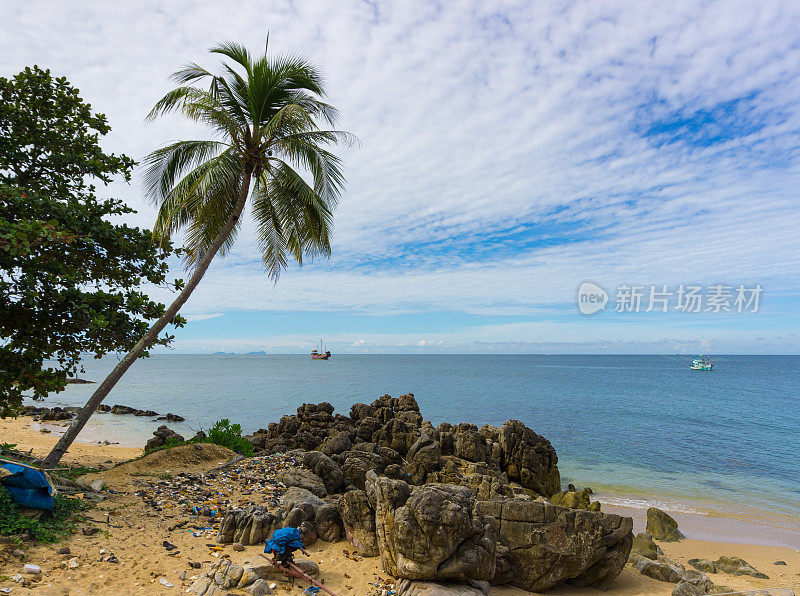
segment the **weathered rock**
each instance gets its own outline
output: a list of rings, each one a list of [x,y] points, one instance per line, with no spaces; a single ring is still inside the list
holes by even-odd
[[[585,488],[579,491],[573,490],[560,491],[549,498],[553,504],[575,509],[579,509],[591,511],[600,511],[600,502],[591,503],[590,499],[591,489]]]
[[[490,460],[490,452],[485,437],[478,433],[477,427],[468,424],[468,428],[463,429],[459,429],[455,436],[454,451],[455,456],[468,461],[488,463]]]
[[[254,545],[263,543],[269,536],[276,522],[276,516],[268,511],[265,506],[252,506],[245,510],[241,509],[230,510],[226,513],[220,524],[217,537],[217,543],[224,544],[237,542],[243,545]]]
[[[469,487],[479,500],[490,500],[506,498],[514,495],[512,487],[504,481],[501,473],[491,468],[484,463],[477,463],[471,462],[451,456],[441,456],[441,470],[436,474],[429,474],[429,481],[433,475],[440,483],[453,484]]]
[[[496,567],[495,574],[490,582],[493,585],[500,585],[510,583],[514,578],[514,572],[510,558],[510,548],[499,543],[496,546]]]
[[[364,489],[366,473],[370,470],[375,470],[381,474],[390,463],[385,456],[380,453],[367,451],[362,449],[355,449],[344,453],[339,456],[342,460],[341,467],[346,483],[351,484],[362,490]],[[366,444],[359,444],[354,447],[362,447]]]
[[[709,573],[717,573],[717,569],[714,563],[707,559],[703,558],[694,558],[687,561],[689,565],[702,572]]]
[[[499,542],[509,549],[508,557],[514,574],[511,584],[532,591],[543,591],[566,583],[577,587],[592,586],[604,589],[618,576],[628,559],[633,539],[631,518],[559,507],[543,500],[533,500],[526,498],[516,498],[500,501],[480,501],[480,511],[490,518],[499,530]]]
[[[320,573],[320,569],[318,565],[315,561],[308,559],[297,559],[294,563],[299,569],[308,575],[314,578],[318,577]]]
[[[323,481],[320,477],[311,471],[299,468],[290,468],[280,471],[276,476],[276,480],[282,483],[287,487],[298,487],[309,491],[319,497],[325,497],[327,494],[327,490]]]
[[[232,549],[235,551],[240,552],[245,550],[244,546],[239,542],[236,542],[232,544]]]
[[[346,492],[339,501],[337,507],[341,516],[347,540],[356,548],[359,554],[368,557],[378,556],[379,552],[376,533],[375,513],[364,490],[354,490]]]
[[[164,446],[168,441],[172,440],[182,442],[186,441],[183,436],[170,429],[165,425],[160,425],[157,430],[153,432],[154,437],[148,440],[145,446],[145,451],[149,451],[156,448]]]
[[[684,578],[685,569],[680,565],[674,562],[666,560],[658,560],[654,561],[637,555],[631,555],[630,560],[631,564],[642,574],[657,580],[672,583],[680,582]]]
[[[248,594],[252,596],[268,596],[273,593],[269,586],[269,582],[263,579],[257,579],[256,581],[243,590]]]
[[[631,552],[632,554],[636,554],[652,560],[657,560],[659,554],[663,554],[659,546],[655,543],[650,535],[645,533],[639,533],[634,537]],[[691,565],[691,560],[689,562]]]
[[[499,431],[499,443],[502,450],[502,465],[510,480],[519,482],[522,486],[544,496],[549,496],[559,491],[560,487],[560,475],[557,465],[558,459],[552,446],[548,440],[538,435],[518,420],[508,420]]]
[[[773,565],[780,566],[784,566],[788,564],[784,561],[782,560],[778,560],[774,562]]]
[[[329,493],[334,493],[341,489],[344,485],[344,475],[340,467],[327,455],[320,451],[312,451],[305,454],[303,458],[303,465],[315,475],[321,479],[328,494]]]
[[[677,522],[665,512],[655,507],[650,507],[647,511],[647,517],[646,532],[656,539],[664,541],[678,541],[686,537],[679,531]]]
[[[315,527],[317,535],[322,541],[334,543],[337,542],[342,538],[344,531],[342,519],[338,509],[334,505],[326,504],[317,509],[315,519]]]
[[[326,503],[310,491],[300,487],[290,487],[285,493],[282,500],[283,507],[287,512],[303,504],[309,504],[315,510]]]
[[[378,476],[372,471],[367,474],[367,496],[375,505],[378,542],[383,570],[396,577],[419,580],[490,580],[495,571],[496,535],[492,525],[486,522],[479,511],[477,500],[469,489],[452,485],[431,484],[411,489],[407,483]]]
[[[739,557],[731,556],[720,556],[714,563],[718,571],[734,575],[746,575],[762,579],[768,579],[767,575],[757,570],[744,560]]]
[[[441,449],[438,441],[428,434],[422,434],[418,440],[412,445],[408,452],[407,458],[414,463],[420,466],[426,473],[435,471],[439,469],[441,465]]]
[[[350,450],[352,446],[352,442],[350,436],[347,432],[341,432],[334,436],[327,437],[320,448],[321,452],[329,456]]]
[[[675,587],[672,592],[672,596],[700,596],[706,594],[704,589],[692,583],[681,580]]]
[[[387,447],[403,455],[409,451],[418,438],[418,431],[412,426],[397,418],[392,418],[384,426],[373,435],[372,442],[377,445]]]
[[[430,582],[405,579],[400,579],[397,583],[397,596],[488,596],[489,592],[489,586],[488,582],[480,582],[476,581],[466,582],[450,582],[446,583],[442,582]]]

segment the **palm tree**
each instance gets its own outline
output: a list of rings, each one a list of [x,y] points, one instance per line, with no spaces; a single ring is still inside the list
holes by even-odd
[[[160,332],[172,321],[199,283],[217,252],[226,253],[234,242],[248,198],[257,227],[257,236],[264,266],[274,282],[292,260],[301,266],[305,257],[329,256],[333,213],[344,182],[340,159],[325,149],[327,145],[352,142],[355,138],[342,131],[319,129],[318,120],[333,126],[338,112],[321,99],[324,95],[321,73],[307,61],[295,56],[269,57],[266,51],[256,59],[240,44],[226,42],[209,50],[224,57],[221,75],[215,75],[193,62],[171,75],[179,86],[165,95],[148,115],[148,121],[174,111],[211,128],[217,139],[179,141],[152,152],[146,159],[145,181],[147,194],[159,208],[153,236],[163,240],[180,230],[185,231],[184,262],[193,274],[172,304],[102,382],[43,463],[50,468],[59,461],[93,413],[130,366],[156,340]],[[206,89],[195,85],[201,82],[209,83]]]

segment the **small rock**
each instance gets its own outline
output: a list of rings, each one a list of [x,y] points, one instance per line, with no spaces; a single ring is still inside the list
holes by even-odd
[[[696,559],[690,559],[687,561],[689,565],[702,572],[709,573],[717,573],[717,569],[714,563],[707,559],[704,558]]]
[[[755,569],[748,563],[739,557],[731,556],[720,556],[714,563],[718,570],[733,575],[747,575],[761,579],[768,579],[767,575]]]
[[[246,588],[245,587],[245,592],[253,596],[267,596],[272,594],[272,590],[270,586],[266,580],[262,579],[258,579],[252,584]]]
[[[182,582],[183,581],[186,579],[186,573],[185,571],[181,571],[179,574],[179,578]]]
[[[96,479],[90,483],[90,487],[95,491],[98,492],[102,490],[104,486],[104,481],[101,479]]]
[[[67,566],[68,569],[75,569],[79,567],[80,565],[79,561],[77,557],[74,557],[68,561]]]
[[[240,552],[245,550],[243,545],[239,542],[232,543],[232,547],[234,551]]]
[[[96,534],[100,531],[99,528],[84,528],[83,527],[82,532],[85,536],[92,536]]]
[[[17,549],[11,552],[12,556],[17,557],[22,557],[25,555],[24,551],[20,550],[21,549]]]
[[[41,568],[39,565],[29,564],[25,564],[23,570],[24,573],[33,575],[37,575],[41,574]]]
[[[62,547],[57,550],[57,554],[66,555],[72,554],[71,553],[71,551],[69,547]]]
[[[700,596],[706,593],[702,588],[696,585],[686,581],[680,581],[675,587],[672,592],[672,596]]]
[[[784,566],[788,564],[784,561],[782,560],[778,560],[774,562],[773,565],[782,565]]]
[[[295,560],[295,565],[302,571],[308,575],[312,577],[318,577],[320,572],[319,566],[313,560],[307,559],[301,559],[296,561]]]

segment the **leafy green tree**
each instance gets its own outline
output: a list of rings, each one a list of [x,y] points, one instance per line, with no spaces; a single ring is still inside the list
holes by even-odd
[[[92,180],[107,183],[115,176],[130,180],[131,158],[104,153],[98,140],[110,130],[104,115],[94,113],[64,78],[53,78],[48,71],[27,68],[12,79],[0,78],[0,417],[18,413],[24,392],[37,399],[63,389],[68,379],[77,373],[82,353],[99,357],[109,352],[129,350],[154,320],[163,315],[166,307],[149,299],[140,289],[143,281],[165,285],[170,245],[154,246],[150,232],[109,222],[108,218],[132,213],[131,209],[114,199],[98,200]],[[164,335],[156,340],[164,345],[171,339]]]
[[[174,302],[100,385],[45,461],[50,465],[57,463],[98,406],[142,351],[151,345],[164,326],[175,316],[197,286],[218,251],[224,253],[233,245],[245,205],[250,200],[263,262],[269,276],[275,280],[292,259],[301,266],[305,257],[329,256],[333,212],[344,182],[339,158],[325,149],[326,145],[354,140],[347,132],[320,129],[319,121],[333,126],[338,115],[335,109],[321,99],[324,93],[321,73],[303,58],[263,55],[253,56],[241,44],[223,43],[210,50],[224,58],[220,75],[192,63],[172,75],[179,86],[160,99],[149,115],[150,119],[175,111],[210,128],[217,140],[178,141],[152,152],[147,159],[146,181],[148,194],[159,207],[155,233],[163,241],[181,229],[185,234],[185,261],[192,275]],[[207,82],[206,89],[194,84]]]

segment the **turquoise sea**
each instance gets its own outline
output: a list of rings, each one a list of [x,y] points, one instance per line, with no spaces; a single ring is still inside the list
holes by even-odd
[[[765,523],[790,537],[779,542],[800,547],[800,356],[727,356],[716,358],[713,372],[692,372],[686,363],[660,356],[550,355],[334,355],[330,361],[311,361],[307,355],[191,355],[165,354],[138,361],[104,402],[180,414],[187,422],[170,426],[186,434],[226,417],[250,432],[293,412],[301,403],[327,401],[345,415],[353,402],[370,402],[382,394],[415,393],[424,417],[434,422],[467,422],[499,425],[509,418],[517,418],[550,440],[558,453],[563,481],[592,487],[600,500],[612,506],[644,508],[652,502],[679,514],[715,516],[732,512],[749,523]],[[159,423],[140,418],[99,413],[81,437],[141,445]],[[70,385],[66,391],[48,400],[50,404],[82,405],[95,385]],[[116,362],[114,358],[87,361],[82,377],[99,382]]]

